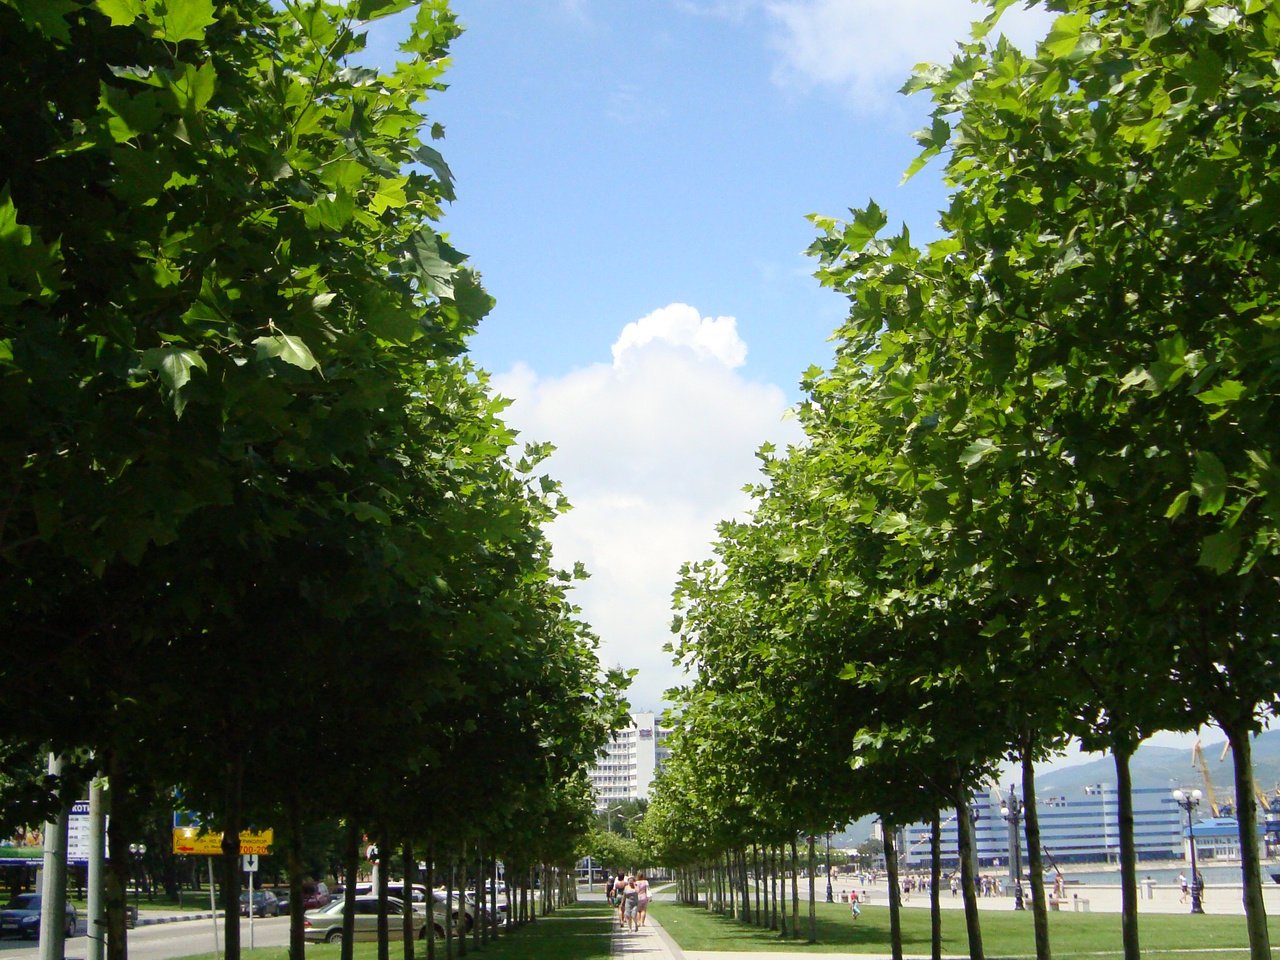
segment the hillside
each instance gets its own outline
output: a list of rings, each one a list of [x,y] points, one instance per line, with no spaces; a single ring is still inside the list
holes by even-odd
[[[1139,748],[1130,763],[1134,788],[1151,787],[1205,789],[1199,769],[1192,765],[1191,750],[1148,745]],[[1115,784],[1114,760],[1108,757],[1038,775],[1037,792],[1042,795],[1049,792],[1066,794],[1081,790],[1088,784],[1102,783]],[[1264,792],[1272,796],[1280,785],[1280,731],[1267,731],[1253,739],[1253,759],[1256,782]],[[1203,744],[1203,751],[1218,802],[1234,797],[1233,755],[1229,748],[1224,755],[1225,741]]]

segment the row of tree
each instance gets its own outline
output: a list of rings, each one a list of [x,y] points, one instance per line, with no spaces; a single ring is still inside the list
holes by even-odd
[[[367,23],[415,6],[408,0],[53,0],[0,0],[0,130],[0,409],[0,635],[3,825],[39,822],[81,795],[86,779],[107,774],[111,809],[108,950],[125,957],[124,892],[144,809],[171,796],[222,832],[227,956],[238,957],[236,838],[246,824],[281,828],[294,886],[292,956],[302,957],[301,839],[312,822],[342,820],[347,877],[354,876],[363,834],[406,860],[505,862],[510,876],[569,859],[592,810],[585,770],[620,715],[625,676],[600,671],[593,636],[566,593],[578,575],[553,569],[543,527],[566,506],[555,482],[538,473],[545,447],[518,454],[484,375],[464,358],[466,340],[492,301],[436,224],[453,191],[451,170],[430,142],[444,133],[423,115],[459,28],[443,0],[418,3],[394,70],[361,66]],[[38,775],[46,751],[65,758],[60,778]]]
[[[687,565],[677,590],[676,655],[698,678],[677,694],[681,728],[646,821],[668,863],[714,863],[755,843],[774,848],[874,811],[891,828],[957,810],[970,955],[983,956],[971,865],[968,797],[1007,758],[1022,762],[1038,957],[1050,956],[1032,768],[1071,738],[1114,754],[1120,800],[1125,958],[1140,955],[1128,758],[1147,735],[1215,722],[1232,743],[1237,797],[1253,797],[1249,739],[1274,712],[1279,691],[1280,479],[1276,426],[1280,393],[1280,111],[1280,9],[1259,0],[1049,0],[1058,18],[1032,56],[992,33],[1009,0],[997,0],[949,65],[922,67],[904,90],[929,90],[936,105],[909,176],[941,154],[952,192],[937,241],[917,246],[905,230],[883,237],[887,217],[873,202],[844,221],[816,216],[819,280],[850,299],[831,369],[808,371],[800,414],[807,440],[781,455],[767,448],[753,515],[722,526],[713,560]],[[1269,956],[1252,803],[1241,803],[1238,815],[1251,956]]]

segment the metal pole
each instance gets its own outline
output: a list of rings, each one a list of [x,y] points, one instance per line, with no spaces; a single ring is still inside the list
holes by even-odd
[[[216,886],[213,863],[213,858],[208,856],[207,860],[209,871],[211,913],[213,925],[215,948],[215,959],[220,960],[221,954],[219,939],[219,927],[216,902]]]
[[[1020,828],[1022,809],[1021,800],[1014,794],[1011,798],[1011,809],[1013,816],[1013,859],[1015,890],[1015,910],[1025,910],[1023,891],[1021,884],[1021,841]]]
[[[831,834],[829,830],[826,835],[826,902],[830,903],[834,902],[832,883],[831,852]]]
[[[90,783],[89,808],[89,845],[87,907],[88,960],[102,960],[104,953],[104,938],[105,928],[103,911],[105,871],[105,824],[102,783],[101,778],[95,777]]]
[[[39,952],[40,960],[60,960],[64,956],[65,936],[66,852],[68,817],[59,788],[59,812],[55,820],[44,824],[44,840]],[[61,779],[62,758],[51,752],[48,757],[48,772],[51,777]]]
[[[1188,827],[1190,847],[1192,876],[1191,880],[1192,889],[1191,913],[1204,913],[1201,900],[1199,878],[1196,863],[1196,850],[1191,801],[1188,801],[1187,811],[1188,815]]]

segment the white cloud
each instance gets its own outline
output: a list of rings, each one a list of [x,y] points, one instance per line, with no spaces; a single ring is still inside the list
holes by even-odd
[[[696,309],[686,304],[673,303],[626,325],[612,348],[615,367],[622,367],[626,353],[656,341],[690,349],[700,358],[712,357],[729,367],[740,367],[745,363],[747,351],[745,343],[738,337],[735,317],[702,318]]]
[[[597,363],[559,377],[543,378],[525,365],[493,378],[494,388],[514,401],[506,417],[528,440],[548,440],[558,448],[546,469],[561,481],[574,508],[549,530],[559,565],[583,561],[593,576],[574,593],[586,617],[602,638],[602,662],[640,670],[630,697],[636,707],[658,707],[663,690],[680,680],[662,647],[670,638],[671,594],[681,562],[708,557],[718,521],[744,512],[750,504],[741,486],[759,478],[755,450],[765,441],[783,444],[799,439],[798,425],[785,418],[786,394],[776,386],[749,382],[738,371],[747,356],[733,317],[702,318],[692,306],[672,304],[624,327],[613,347],[613,363]]]
[[[851,101],[862,108],[879,109],[888,104],[919,62],[949,62],[959,42],[969,39],[971,23],[987,16],[987,6],[960,0],[771,0],[764,5],[769,15],[783,26],[774,41],[782,58],[774,76],[783,85],[826,86],[845,90]],[[1028,10],[1017,3],[1003,14],[997,29],[1026,50],[1047,33],[1052,17],[1039,7]]]

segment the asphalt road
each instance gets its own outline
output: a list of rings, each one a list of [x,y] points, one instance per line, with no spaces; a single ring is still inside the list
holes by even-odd
[[[165,960],[215,952],[213,919],[206,919],[142,926],[128,932],[129,960]],[[288,917],[253,920],[253,942],[255,947],[284,946],[288,943]],[[0,960],[39,960],[38,945],[34,940],[0,939]],[[67,940],[65,955],[68,960],[85,960],[88,953],[88,938],[82,935]],[[242,948],[250,946],[250,922],[242,918],[240,926]],[[217,933],[218,945],[222,945],[224,938],[220,919]]]

